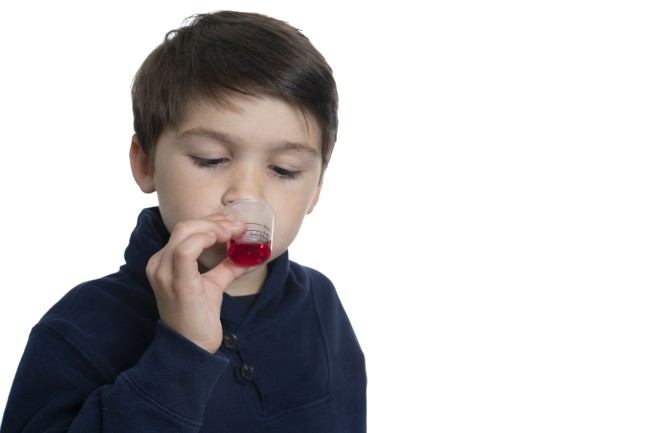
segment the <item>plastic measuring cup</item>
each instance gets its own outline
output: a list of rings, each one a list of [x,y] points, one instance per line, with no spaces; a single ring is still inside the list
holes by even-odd
[[[260,265],[268,260],[271,255],[273,235],[275,219],[275,211],[269,204],[261,200],[247,199],[233,201],[225,207],[224,212],[227,215],[233,215],[242,220],[246,226],[246,230],[242,235],[235,237],[228,241],[227,246],[227,255],[234,262],[241,266],[252,267]]]

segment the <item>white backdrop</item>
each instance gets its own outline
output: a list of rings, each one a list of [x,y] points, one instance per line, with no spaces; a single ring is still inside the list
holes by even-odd
[[[278,17],[304,30],[333,66],[341,94],[340,132],[320,203],[290,251],[293,259],[323,271],[335,282],[366,354],[369,379],[369,432],[647,432],[650,428],[650,293],[650,201],[650,14],[643,1],[528,1],[381,2],[209,1],[58,2],[40,1],[2,3],[0,90],[2,245],[0,296],[0,413],[31,327],[53,303],[77,283],[112,272],[122,263],[122,254],[140,208],[154,204],[155,197],[143,195],[132,180],[127,159],[131,133],[130,84],[138,65],[165,34],[192,13],[223,9],[251,10]]]

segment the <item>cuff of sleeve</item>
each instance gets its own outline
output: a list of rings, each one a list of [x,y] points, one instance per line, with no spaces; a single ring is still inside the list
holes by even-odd
[[[220,376],[227,367],[229,363],[228,359],[220,353],[212,354],[199,347],[159,320],[155,338],[136,366],[128,371],[126,379],[140,392],[158,405],[183,417],[201,421],[206,405],[213,388]]]

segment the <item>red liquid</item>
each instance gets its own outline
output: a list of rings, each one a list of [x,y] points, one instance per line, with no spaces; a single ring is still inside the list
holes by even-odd
[[[261,244],[257,243],[247,243],[243,242],[239,243],[237,239],[231,239],[228,245],[227,254],[230,259],[241,266],[246,266],[250,267],[259,265],[265,262],[271,255],[271,249],[270,242],[266,242]]]

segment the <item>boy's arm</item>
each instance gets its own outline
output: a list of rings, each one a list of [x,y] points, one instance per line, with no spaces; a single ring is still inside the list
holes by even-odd
[[[110,351],[79,350],[89,338],[99,329],[80,326],[61,326],[62,315],[37,326],[31,336],[17,375],[2,433],[85,432],[127,433],[136,432],[196,432],[200,429],[207,402],[211,399],[216,382],[226,367],[227,361],[219,355],[214,355],[200,348],[162,322],[158,323],[154,339],[151,327],[147,333],[146,350],[140,349],[127,363],[107,362]],[[337,297],[323,295],[308,303],[326,314],[311,315],[318,330],[327,322],[332,347],[338,347],[333,352],[343,356],[339,365],[346,365],[350,346],[343,337],[353,335]],[[365,412],[365,402],[346,385],[337,395],[344,396],[357,408],[347,415],[361,420],[361,403]],[[115,341],[128,340],[125,333],[119,332]],[[316,290],[309,293],[336,293],[332,290]],[[356,376],[360,369],[342,369]],[[359,384],[359,377],[351,377],[350,384]]]
[[[228,364],[228,360],[223,355],[207,353],[159,321],[156,337],[135,366],[119,374],[113,383],[107,384],[106,372],[101,372],[62,335],[46,327],[37,327],[32,334],[17,373],[2,423],[1,433],[41,433],[48,432],[89,433],[100,432],[109,433],[164,432],[187,433],[199,431],[207,401],[214,385]]]
[[[211,218],[183,222],[175,227],[167,245],[150,259],[147,271],[155,296],[160,318],[156,338],[135,366],[125,371],[101,372],[93,363],[93,354],[84,354],[68,339],[56,331],[43,325],[37,326],[32,334],[18,371],[2,425],[2,433],[39,433],[51,431],[82,432],[193,432],[199,429],[205,404],[216,381],[228,362],[226,358],[216,353],[222,338],[220,311],[224,289],[247,270],[226,260],[204,274],[200,274],[197,261],[202,251],[218,242],[224,242],[246,229],[242,223],[218,215]]]

